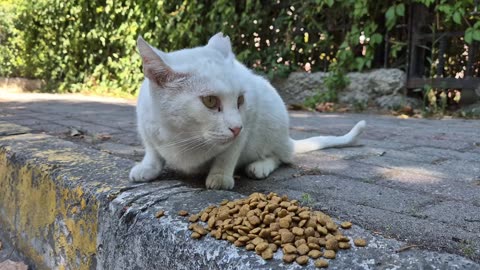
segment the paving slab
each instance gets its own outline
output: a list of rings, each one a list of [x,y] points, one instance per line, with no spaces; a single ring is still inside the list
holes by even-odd
[[[369,238],[371,246],[342,254],[330,264],[332,269],[480,269],[480,223],[477,215],[480,211],[479,139],[480,121],[454,120],[399,119],[385,116],[354,114],[324,114],[301,112],[291,112],[291,137],[302,138],[320,134],[344,134],[358,120],[366,118],[369,128],[363,135],[359,147],[331,149],[299,155],[292,165],[284,166],[262,182],[248,179],[239,171],[236,188],[232,191],[209,191],[204,189],[204,176],[184,177],[167,172],[157,181],[147,184],[133,185],[128,182],[128,170],[141,156],[141,146],[134,130],[134,101],[78,96],[13,94],[0,95],[0,150],[0,187],[10,195],[0,198],[0,222],[7,231],[22,240],[17,244],[22,255],[40,269],[63,265],[68,268],[101,269],[133,268],[154,269],[172,268],[183,269],[291,269],[276,259],[266,263],[251,254],[222,242],[209,239],[194,241],[189,238],[186,220],[173,214],[182,209],[192,212],[227,198],[237,198],[255,192],[277,192],[301,200],[307,196],[313,206],[341,220],[350,220],[356,225],[350,234]],[[72,120],[84,128],[85,136],[69,136],[59,127],[68,127]],[[158,220],[153,217],[158,209],[164,209],[169,213],[165,219]],[[47,193],[42,207],[36,205],[36,200],[41,200],[37,188]],[[103,128],[106,136],[101,139],[91,139]],[[86,239],[73,241],[87,231],[92,233]],[[413,244],[417,246],[401,252],[395,252]],[[101,112],[102,117],[93,117],[95,111]]]

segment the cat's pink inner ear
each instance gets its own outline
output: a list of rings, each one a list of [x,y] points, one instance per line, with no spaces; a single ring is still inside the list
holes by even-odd
[[[171,69],[143,38],[140,36],[137,41],[137,47],[142,59],[144,75],[151,81],[159,86],[163,86],[167,83],[181,77],[181,74],[177,73]]]

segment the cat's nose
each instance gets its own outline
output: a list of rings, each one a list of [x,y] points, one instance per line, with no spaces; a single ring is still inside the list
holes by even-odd
[[[234,137],[238,136],[241,131],[242,127],[241,126],[239,127],[229,128],[232,133],[233,133]]]

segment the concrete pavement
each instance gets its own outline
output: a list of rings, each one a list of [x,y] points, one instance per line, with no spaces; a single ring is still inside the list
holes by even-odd
[[[266,180],[256,181],[241,177],[233,191],[204,191],[204,180],[197,177],[187,179],[167,174],[165,180],[143,185],[132,185],[127,182],[128,170],[132,163],[141,159],[143,151],[135,132],[134,101],[108,98],[65,95],[21,94],[0,92],[0,146],[7,160],[9,155],[17,155],[8,172],[12,174],[26,162],[47,164],[52,163],[56,169],[77,166],[68,177],[79,177],[85,193],[97,198],[99,209],[90,209],[87,202],[85,217],[96,215],[98,239],[94,249],[93,244],[79,243],[79,250],[87,245],[91,257],[89,267],[105,268],[134,266],[154,267],[151,261],[153,255],[175,258],[156,264],[166,267],[183,261],[182,268],[214,267],[212,258],[218,260],[217,266],[224,268],[239,258],[245,258],[248,265],[269,268],[283,267],[279,260],[265,264],[249,254],[228,245],[210,240],[197,244],[186,238],[188,231],[180,229],[185,225],[181,219],[172,216],[167,222],[176,226],[162,226],[152,218],[155,209],[163,208],[171,209],[172,213],[181,208],[194,211],[228,197],[236,197],[254,192],[276,192],[297,199],[308,198],[311,205],[341,220],[349,220],[358,226],[350,233],[368,238],[372,244],[366,249],[347,253],[331,263],[331,269],[344,269],[348,266],[355,269],[386,269],[395,267],[417,269],[420,264],[425,268],[458,268],[479,269],[480,258],[480,121],[456,119],[443,120],[399,119],[388,116],[353,114],[321,114],[302,112],[291,112],[291,134],[295,139],[319,134],[338,135],[345,133],[356,122],[362,119],[367,121],[368,129],[362,136],[362,147],[323,150],[298,156],[294,165],[281,168]],[[64,158],[72,151],[83,156],[71,164],[39,153],[52,151],[49,147],[70,149],[63,154]],[[170,244],[182,245],[193,252],[196,262],[189,265],[187,253],[176,256]],[[114,217],[126,207],[132,212],[134,222],[119,222]],[[69,191],[74,185],[65,180],[61,187]],[[209,259],[201,257],[207,250],[217,255]],[[403,252],[395,252],[407,245],[417,245]],[[56,216],[68,217],[70,213],[59,211]],[[107,172],[91,172],[110,166]],[[2,211],[2,219],[10,220],[6,212]],[[116,197],[111,201],[104,199],[114,193]],[[69,199],[73,201],[83,199],[72,195]],[[58,249],[58,254],[73,256]],[[178,235],[177,239],[171,239],[170,234]],[[241,268],[247,264],[233,264]],[[92,167],[94,159],[98,166]],[[99,186],[105,189],[98,193]],[[235,255],[225,257],[226,253]]]

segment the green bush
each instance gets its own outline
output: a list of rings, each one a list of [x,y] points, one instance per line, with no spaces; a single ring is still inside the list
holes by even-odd
[[[406,5],[400,1],[344,0],[293,0],[287,1],[243,0],[235,1],[217,0],[166,1],[150,0],[141,1],[129,0],[80,0],[74,1],[52,0],[0,0],[0,75],[39,78],[47,81],[47,90],[55,92],[73,92],[89,89],[102,92],[117,91],[134,94],[142,77],[139,57],[135,50],[136,37],[140,34],[154,46],[167,51],[204,44],[212,34],[221,31],[231,36],[237,56],[247,65],[271,77],[275,75],[286,75],[292,71],[309,68],[313,71],[332,71],[331,88],[343,87],[347,82],[343,75],[346,71],[383,66],[383,49],[388,47],[388,65],[401,67],[405,62],[396,60],[405,58],[406,29],[399,26],[405,25]],[[470,0],[455,1],[440,0],[441,4],[434,8],[451,16],[444,16],[445,24],[461,24],[471,19],[468,14],[474,7]],[[476,24],[467,29],[467,41],[480,39]],[[416,0],[425,5],[433,7],[433,0]]]

